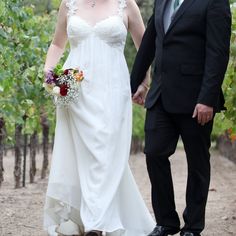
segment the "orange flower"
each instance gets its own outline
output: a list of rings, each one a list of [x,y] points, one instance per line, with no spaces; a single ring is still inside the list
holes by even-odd
[[[80,80],[81,82],[84,78],[82,70],[80,73],[75,73],[74,75],[76,80],[80,82]]]
[[[229,128],[228,131],[229,134],[232,134],[233,131],[232,128]]]
[[[236,134],[232,134],[231,136],[230,134],[230,138],[232,142],[236,141]]]

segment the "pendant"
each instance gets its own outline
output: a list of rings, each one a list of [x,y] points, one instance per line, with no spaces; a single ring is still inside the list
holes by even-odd
[[[97,1],[93,0],[92,1],[91,7],[94,8],[96,6],[96,2]]]

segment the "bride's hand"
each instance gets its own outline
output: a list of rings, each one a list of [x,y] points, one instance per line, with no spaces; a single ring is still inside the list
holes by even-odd
[[[132,98],[133,102],[142,106],[144,105],[146,97],[149,87],[145,84],[142,83],[138,88],[136,92],[133,96]]]
[[[44,69],[43,71],[44,75],[44,77],[46,77],[48,73],[49,70]]]
[[[45,78],[47,78],[50,73],[51,72],[52,72],[54,67],[50,66],[52,67],[46,67],[43,69],[44,77]]]

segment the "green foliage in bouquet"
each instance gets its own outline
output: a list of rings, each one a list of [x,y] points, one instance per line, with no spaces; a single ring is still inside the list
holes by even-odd
[[[61,64],[57,64],[55,68],[54,67],[53,71],[57,76],[61,75],[64,71],[62,65]]]

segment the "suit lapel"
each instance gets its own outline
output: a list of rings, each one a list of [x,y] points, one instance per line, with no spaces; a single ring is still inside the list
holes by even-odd
[[[192,5],[195,0],[184,0],[184,1],[181,6],[180,6],[173,19],[166,33],[166,36],[170,30],[174,27],[177,22],[188,8]]]
[[[164,14],[166,6],[168,2],[168,1],[172,1],[170,0],[156,0],[155,16],[156,26],[156,30],[160,32],[164,38],[165,33],[164,28],[164,24],[163,22],[164,18]]]

